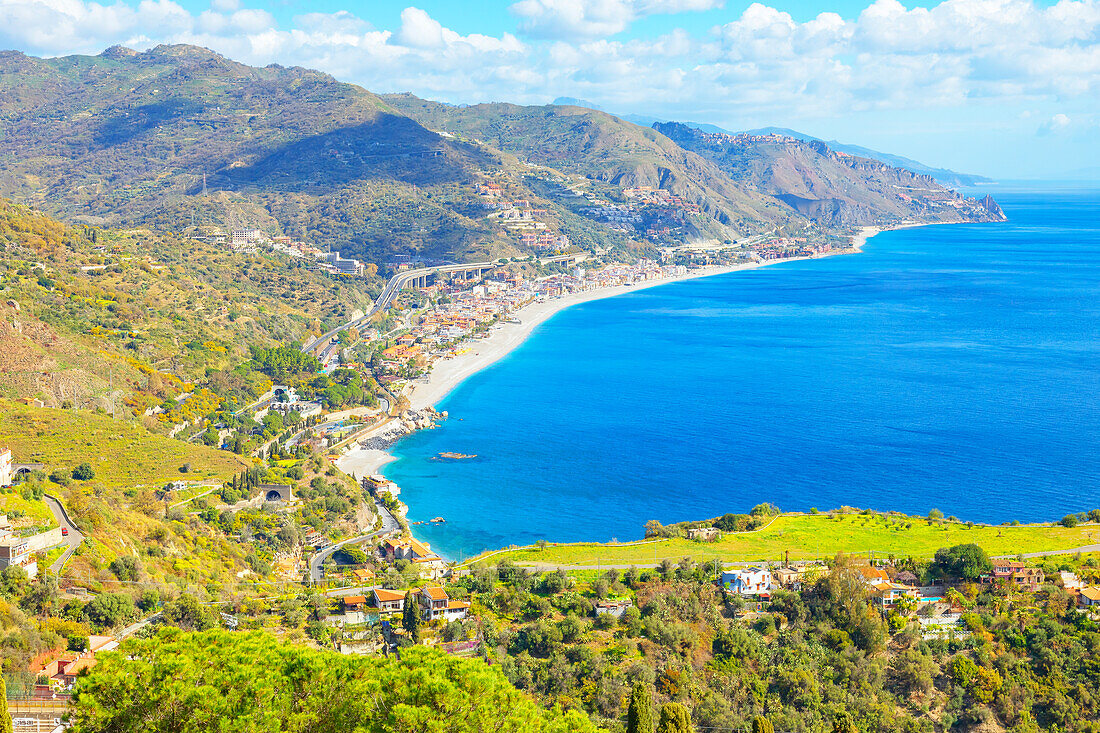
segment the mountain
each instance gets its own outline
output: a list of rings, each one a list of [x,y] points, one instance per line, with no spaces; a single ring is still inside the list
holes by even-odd
[[[751,233],[786,220],[791,214],[768,196],[736,186],[713,163],[685,149],[654,129],[638,126],[601,111],[579,106],[524,106],[496,103],[457,108],[405,94],[381,96],[383,101],[431,129],[443,130],[518,156],[530,163],[621,187],[650,187],[669,191],[699,206],[712,222],[737,234]]]
[[[572,106],[583,107],[599,111],[606,111],[601,107],[586,100],[572,97],[562,96],[553,100],[551,106]]]
[[[754,135],[778,134],[807,142],[821,141],[833,150],[855,156],[881,161],[891,166],[908,170],[915,173],[931,176],[943,185],[951,187],[967,187],[991,183],[992,179],[978,175],[962,173],[947,169],[931,167],[912,159],[902,156],[883,152],[857,145],[847,144],[834,140],[826,141],[816,137],[787,128],[777,127],[766,127],[745,131],[745,134]],[[732,133],[717,128],[709,132],[719,132]]]
[[[671,120],[643,115],[631,114],[627,115],[620,115],[623,119],[642,126],[651,127],[656,123],[662,123],[671,122]],[[691,121],[680,121],[680,123],[692,128],[711,133],[726,134],[735,134],[727,130],[716,125]]]
[[[734,181],[774,196],[809,218],[829,226],[848,226],[878,224],[900,219],[928,222],[938,221],[1001,220],[1005,216],[991,199],[986,202],[963,198],[936,182],[932,177],[830,149],[825,143],[815,140],[806,142],[778,133],[732,135],[707,133],[678,123],[656,123],[653,127],[680,145],[714,162]]]
[[[278,67],[252,68],[194,46],[160,46],[142,53],[116,47],[99,55],[38,59],[15,52],[0,53],[0,114],[5,130],[0,142],[0,194],[77,222],[118,225],[141,223],[174,230],[193,217],[231,227],[256,225],[273,233],[313,239],[332,248],[380,260],[395,252],[482,255],[501,244],[498,235],[478,218],[463,214],[476,205],[464,189],[478,169],[498,163],[491,151],[442,137],[398,113],[370,92],[309,69]]]
[[[0,194],[73,223],[179,231],[190,225],[261,229],[272,235],[283,234],[385,266],[396,254],[462,261],[532,252],[532,240],[486,213],[499,205],[478,192],[490,183],[507,207],[523,201],[552,240],[617,257],[651,251],[654,241],[731,240],[765,231],[793,233],[815,223],[829,226],[914,217],[937,220],[931,209],[903,205],[886,193],[902,179],[892,168],[864,163],[860,175],[846,175],[844,193],[797,185],[778,169],[792,168],[785,146],[756,145],[753,166],[738,166],[689,135],[672,136],[667,122],[646,128],[601,111],[576,105],[522,106],[503,104],[452,106],[404,95],[379,95],[307,68],[247,67],[200,47],[177,45],[137,52],[116,46],[99,55],[42,59],[0,51]],[[803,180],[823,180],[853,167],[837,165],[836,154],[806,155],[798,160]],[[608,204],[628,204],[637,222],[624,227],[597,212]],[[629,204],[632,189],[662,190],[647,203]]]

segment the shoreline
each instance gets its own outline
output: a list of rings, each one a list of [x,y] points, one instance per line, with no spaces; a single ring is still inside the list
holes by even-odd
[[[434,408],[465,380],[502,359],[519,346],[542,324],[558,313],[579,304],[618,296],[676,282],[710,277],[786,263],[861,253],[866,241],[884,230],[874,227],[864,227],[853,238],[851,247],[811,257],[800,257],[724,266],[712,266],[690,271],[684,275],[644,281],[636,285],[600,288],[529,304],[512,313],[512,317],[520,319],[521,323],[503,323],[487,338],[470,341],[470,352],[448,359],[438,359],[433,364],[428,383],[415,383],[408,394],[411,410],[422,410],[429,407]]]
[[[435,407],[464,381],[499,361],[521,345],[542,324],[560,312],[579,304],[618,296],[676,282],[710,277],[786,263],[827,258],[833,256],[859,254],[868,240],[887,229],[876,227],[863,227],[852,238],[850,247],[811,257],[801,257],[746,263],[738,265],[703,267],[680,276],[649,280],[630,286],[615,286],[595,289],[543,301],[532,302],[511,313],[511,317],[519,319],[519,323],[504,322],[486,338],[472,340],[468,352],[449,359],[437,359],[433,364],[427,383],[415,383],[409,393],[410,410],[417,411]],[[391,432],[401,423],[396,418],[380,425],[363,436],[335,461],[336,467],[360,481],[367,475],[380,473],[385,466],[397,460],[389,449],[359,447],[361,441]],[[894,227],[903,228],[922,225],[914,224]]]

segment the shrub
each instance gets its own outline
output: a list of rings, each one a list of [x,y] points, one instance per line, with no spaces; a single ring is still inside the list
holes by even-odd
[[[71,475],[74,480],[82,481],[86,481],[94,479],[96,474],[88,462],[83,462],[72,469]]]

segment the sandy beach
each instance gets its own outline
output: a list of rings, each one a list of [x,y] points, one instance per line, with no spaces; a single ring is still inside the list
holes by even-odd
[[[812,258],[789,258],[722,267],[716,266],[692,270],[683,276],[650,280],[635,285],[601,288],[529,304],[511,314],[520,323],[504,323],[493,329],[487,338],[467,341],[469,351],[448,359],[437,359],[434,363],[427,383],[416,382],[408,394],[412,409],[434,407],[464,380],[501,359],[521,344],[541,324],[560,311],[578,304],[638,291],[679,281],[707,277],[783,263],[787,263]],[[881,231],[872,227],[865,227],[853,239],[853,248],[819,255],[814,259],[858,252],[868,239]]]
[[[416,382],[408,393],[411,409],[416,410],[437,406],[450,392],[466,379],[503,358],[522,343],[538,326],[562,310],[581,303],[607,298],[679,281],[707,277],[812,258],[789,258],[729,266],[714,266],[692,270],[682,276],[650,280],[635,285],[600,288],[570,295],[531,303],[511,314],[519,323],[505,322],[491,330],[489,337],[466,341],[469,350],[452,358],[435,360],[426,383]],[[362,448],[355,444],[336,462],[339,469],[358,479],[379,471],[395,458],[384,450]],[[819,255],[813,259],[858,252],[868,239],[882,230],[865,226],[852,240],[852,248]],[[390,421],[372,430],[364,438],[383,434],[394,427],[397,421]]]

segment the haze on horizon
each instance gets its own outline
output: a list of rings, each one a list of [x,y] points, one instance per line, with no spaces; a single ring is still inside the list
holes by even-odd
[[[493,100],[542,105],[562,96],[584,99],[610,112],[709,123],[734,131],[774,125],[914,158],[925,164],[999,178],[1100,178],[1100,0],[949,0],[925,7],[888,0],[745,3],[719,0],[479,0],[467,4],[433,0],[418,3],[279,0],[116,0],[113,5],[77,0],[0,0],[0,47],[45,56],[98,53],[115,43],[142,49],[162,43],[190,43],[205,46],[243,63],[310,66],[377,92],[404,92],[461,105]]]

